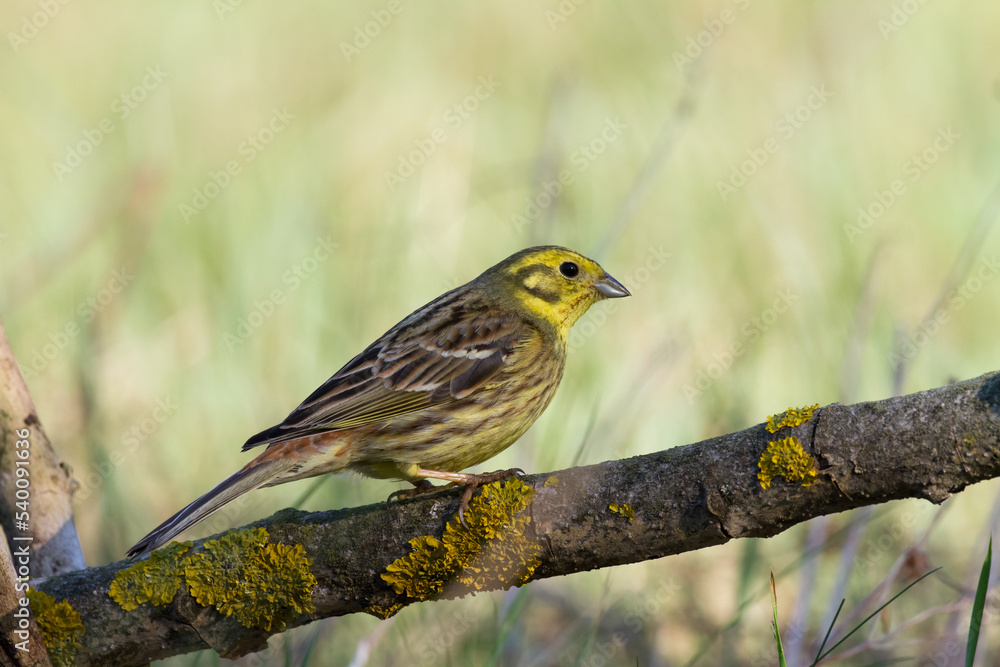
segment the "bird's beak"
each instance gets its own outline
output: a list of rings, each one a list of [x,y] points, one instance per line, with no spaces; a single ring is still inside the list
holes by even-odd
[[[631,296],[630,292],[619,282],[605,272],[605,276],[595,283],[595,287],[605,298],[618,298]]]

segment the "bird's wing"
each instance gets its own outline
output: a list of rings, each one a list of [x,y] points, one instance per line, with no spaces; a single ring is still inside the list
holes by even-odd
[[[309,434],[361,426],[468,396],[483,385],[501,369],[518,343],[529,332],[523,320],[513,315],[498,314],[486,304],[477,302],[446,300],[450,293],[409,316],[341,369],[314,392],[281,423],[250,438],[244,446],[244,451],[261,444],[283,441]]]

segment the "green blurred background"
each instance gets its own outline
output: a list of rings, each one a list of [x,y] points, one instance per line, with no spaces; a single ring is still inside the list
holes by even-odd
[[[77,527],[90,565],[113,561],[147,531],[249,459],[239,448],[247,437],[280,420],[329,375],[405,314],[520,248],[556,242],[592,255],[635,293],[609,313],[598,307],[578,325],[563,386],[546,414],[523,439],[481,469],[517,466],[534,473],[650,452],[749,426],[790,405],[881,399],[1000,369],[996,335],[1000,238],[991,230],[1000,138],[998,7],[989,3],[734,2],[605,4],[593,2],[370,3],[70,2],[15,0],[0,7],[0,311],[46,429],[81,484],[76,506]],[[977,485],[939,508],[916,500],[820,520],[765,541],[740,541],[707,551],[533,584],[522,590],[410,607],[387,623],[361,615],[319,622],[272,640],[270,652],[246,664],[683,665],[708,645],[698,664],[773,664],[767,569],[776,571],[786,643],[813,643],[841,595],[853,611],[903,561],[895,591],[928,563],[945,569],[895,604],[864,637],[871,645],[841,664],[868,664],[895,657],[935,656],[954,636],[963,646],[967,611],[939,612],[974,582],[996,514],[997,483]],[[188,534],[200,537],[254,520],[298,501],[310,481],[264,490]],[[334,477],[299,506],[313,510],[380,502],[399,484]],[[165,661],[170,665],[219,664],[208,651]],[[994,621],[983,640],[996,660],[1000,636]],[[926,325],[938,302],[947,321]]]

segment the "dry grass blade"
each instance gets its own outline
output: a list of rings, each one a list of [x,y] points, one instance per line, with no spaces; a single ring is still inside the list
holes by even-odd
[[[780,667],[786,667],[786,662],[778,625],[777,602],[776,596],[775,581],[773,571],[770,572],[770,588],[772,605],[773,621],[772,627],[776,644],[778,659]]]

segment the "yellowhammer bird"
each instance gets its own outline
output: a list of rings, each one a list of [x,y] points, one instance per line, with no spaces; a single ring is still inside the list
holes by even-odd
[[[401,321],[326,381],[279,424],[250,438],[242,449],[268,445],[259,456],[148,534],[129,551],[130,557],[149,553],[235,498],[254,489],[328,473],[355,472],[372,477],[408,480],[416,487],[407,494],[434,489],[428,479],[440,479],[467,486],[460,508],[465,508],[477,485],[512,475],[514,470],[480,475],[458,472],[490,459],[516,441],[547,407],[562,377],[570,328],[594,303],[603,299],[629,296],[629,292],[594,261],[558,245],[525,249],[502,261],[468,283],[442,295]]]

